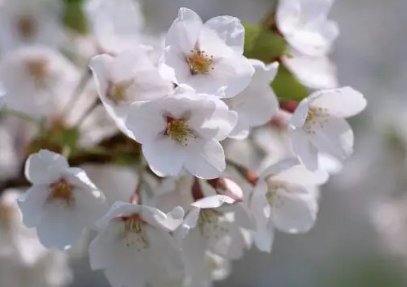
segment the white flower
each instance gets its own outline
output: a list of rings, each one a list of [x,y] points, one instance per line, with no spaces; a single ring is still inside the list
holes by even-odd
[[[4,98],[7,107],[30,115],[37,116],[55,115],[63,109],[72,95],[73,91],[79,80],[80,75],[75,66],[55,50],[50,49],[42,46],[28,46],[9,53],[3,58],[0,64],[0,77],[7,92]]]
[[[167,74],[171,74],[172,80],[178,84],[186,84],[196,89],[198,93],[218,94],[221,96],[232,97],[245,89],[249,84],[254,73],[254,69],[248,60],[243,56],[244,34],[244,28],[238,19],[230,16],[220,16],[211,19],[204,24],[199,16],[192,10],[185,8],[181,8],[177,18],[169,29],[165,42],[166,49],[163,60],[164,65],[163,68]]]
[[[169,175],[177,176],[183,167],[195,176],[203,178],[214,178],[220,175],[225,168],[225,157],[223,149],[219,142],[227,137],[236,124],[237,116],[235,112],[229,111],[227,105],[214,97],[198,94],[188,87],[180,87],[176,90],[175,95],[141,104],[133,104],[129,111],[126,123],[127,127],[134,135],[138,142],[142,144],[143,153],[151,168],[160,176]]]
[[[149,58],[145,47],[137,47],[122,53],[115,57],[105,54],[96,56],[91,59],[90,66],[93,72],[99,96],[109,115],[113,118],[117,125],[125,134],[134,139],[132,134],[129,132],[124,123],[129,108],[132,103],[140,101],[146,101],[166,96],[172,91],[172,83],[161,79],[157,69]]]
[[[182,222],[183,214],[182,209],[176,208],[174,211],[167,215],[155,208],[151,207],[120,202],[116,202],[109,211],[98,223],[100,232],[92,242],[89,248],[90,265],[93,270],[103,269],[110,283],[114,287],[119,287],[144,286],[151,281],[153,276],[158,276],[154,273],[159,272],[160,276],[168,276],[168,278],[180,276],[178,267],[182,268],[180,255],[181,255],[177,242],[169,233],[179,226]]]
[[[270,121],[272,117],[278,110],[278,101],[270,85],[272,81],[273,81],[278,69],[278,63],[271,64],[266,66],[263,62],[256,60],[250,60],[256,72],[250,84],[243,92],[232,98],[225,100],[230,109],[236,111],[238,114],[238,122],[231,134],[230,137],[237,139],[245,139],[249,134],[250,128],[260,126]]]
[[[290,56],[282,57],[283,64],[291,71],[302,84],[311,89],[330,89],[337,88],[339,84],[338,82],[336,65],[330,60],[328,56],[313,57],[305,56],[295,52],[291,52]]]
[[[288,42],[290,46],[302,54],[310,56],[320,56],[328,53],[331,47],[333,42],[337,37],[339,33],[339,29],[336,22],[327,19],[329,11],[334,1],[332,0],[318,0],[314,1],[304,0],[280,0],[276,16],[278,28]]]
[[[182,242],[183,258],[186,274],[193,277],[200,273],[204,267],[205,263],[205,253],[209,251],[222,257],[228,259],[238,259],[242,256],[244,251],[249,246],[242,229],[252,229],[252,224],[251,219],[242,204],[227,196],[223,195],[213,195],[201,199],[193,203],[189,211],[186,216],[183,224],[177,232],[177,236],[181,238],[186,238]]]
[[[75,243],[85,228],[92,228],[95,221],[105,212],[107,208],[103,194],[98,190],[81,169],[77,168],[70,168],[65,158],[58,154],[42,149],[39,153],[31,155],[26,162],[25,171],[26,177],[33,185],[27,192],[23,194],[19,200],[19,204],[23,217],[23,221],[26,226],[36,228],[41,242],[45,247],[55,247],[59,249],[63,249],[68,247]]]
[[[301,102],[295,111],[289,123],[289,132],[294,152],[305,166],[312,171],[318,170],[318,152],[322,152],[333,156],[340,160],[344,160],[352,153],[354,140],[353,133],[351,128],[344,118],[353,116],[361,112],[366,107],[366,101],[362,94],[349,87],[346,87],[341,89],[318,91],[312,94]]]
[[[43,44],[55,48],[60,45],[64,35],[62,19],[63,6],[61,2],[49,0],[13,0],[11,1],[5,1],[0,7],[0,50],[2,54],[24,45],[35,44]]]
[[[135,47],[142,42],[141,34],[144,24],[144,18],[141,9],[140,3],[136,0],[89,0],[85,2],[85,9],[98,45],[104,50],[111,53],[120,53],[128,49]]]
[[[65,286],[70,280],[71,276],[68,264],[68,259],[65,253],[55,250],[49,250],[42,246],[34,229],[27,228],[21,221],[21,215],[18,208],[17,201],[20,191],[14,190],[6,190],[2,195],[0,199],[0,232],[2,235],[0,239],[0,285],[4,286],[23,287],[27,286],[38,287],[54,287]]]
[[[272,245],[274,234],[274,227],[283,232],[294,233],[299,233],[306,232],[312,228],[316,219],[318,206],[317,204],[318,194],[316,186],[325,183],[328,178],[328,174],[322,171],[312,172],[308,171],[303,165],[299,165],[299,160],[292,158],[280,162],[272,166],[267,170],[263,174],[254,188],[250,203],[250,209],[256,221],[256,230],[254,237],[256,245],[261,251],[270,252]]]

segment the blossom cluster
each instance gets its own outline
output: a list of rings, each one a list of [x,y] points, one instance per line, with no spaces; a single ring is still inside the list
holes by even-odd
[[[345,119],[361,112],[367,105],[363,95],[350,87],[338,88],[333,65],[327,58],[339,27],[327,17],[333,1],[281,0],[272,16],[273,24],[262,27],[286,44],[285,52],[269,62],[246,57],[245,28],[239,19],[231,16],[217,16],[205,22],[191,9],[181,7],[176,19],[162,38],[145,34],[140,3],[129,0],[87,0],[84,7],[91,29],[91,37],[83,39],[76,35],[73,46],[61,23],[61,8],[47,0],[5,0],[0,5],[0,79],[2,83],[0,102],[4,116],[5,145],[13,152],[15,162],[24,161],[23,178],[7,180],[7,174],[20,174],[19,167],[4,172],[5,180],[0,186],[5,195],[11,196],[9,185],[22,191],[17,201],[22,221],[37,241],[35,249],[50,256],[63,255],[55,250],[72,250],[90,229],[96,232],[87,249],[92,270],[102,270],[113,287],[148,286],[210,286],[214,280],[222,280],[230,274],[230,261],[239,259],[253,246],[264,252],[271,252],[275,230],[290,233],[305,233],[313,227],[318,211],[319,189],[352,153],[354,141],[352,129]],[[282,70],[291,71],[298,82],[310,91],[308,97],[283,99],[273,91],[272,84]],[[9,220],[6,206],[0,203],[0,219]],[[25,135],[18,140],[19,146],[13,146],[13,136]],[[20,230],[7,231],[26,240]],[[40,286],[58,286],[66,282],[66,276],[57,283]],[[24,227],[13,218],[14,226]],[[0,252],[0,261],[8,257]]]

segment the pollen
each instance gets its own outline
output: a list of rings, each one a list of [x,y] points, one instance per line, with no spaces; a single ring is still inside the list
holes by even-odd
[[[111,100],[116,104],[120,102],[127,102],[128,100],[127,93],[127,89],[129,88],[133,81],[131,80],[127,80],[129,81],[123,81],[117,84],[110,83],[108,89],[107,93],[107,97]]]
[[[167,130],[166,128],[165,134],[171,138],[173,140],[185,146],[188,146],[190,140],[193,139],[197,138],[197,137],[194,133],[189,127],[187,123],[183,120],[174,119],[170,118],[167,118]]]
[[[68,183],[66,179],[62,178],[50,185],[50,194],[48,197],[48,201],[50,202],[54,201],[58,201],[66,203],[67,205],[71,205],[74,201],[74,198],[72,190],[72,186]]]
[[[23,39],[29,39],[34,37],[37,32],[38,28],[37,26],[38,26],[36,19],[30,15],[23,15],[17,19],[16,27],[19,34]]]
[[[307,114],[304,126],[304,131],[308,133],[309,134],[315,134],[316,130],[321,129],[324,127],[327,122],[330,115],[329,114],[327,110],[328,109],[317,107],[310,107]]]
[[[227,233],[229,232],[228,228],[223,224],[225,221],[224,215],[220,212],[214,209],[203,209],[200,213],[198,220],[198,226],[201,236],[205,237],[206,239],[213,238],[219,239]]]
[[[149,243],[148,238],[145,231],[147,224],[137,213],[133,215],[119,217],[115,220],[123,223],[123,230],[119,236],[123,240],[125,245],[128,247],[136,249],[136,251],[141,252],[149,247]]]
[[[213,56],[208,55],[205,51],[200,50],[199,48],[196,48],[190,51],[190,55],[186,57],[186,60],[188,64],[190,71],[191,75],[204,74],[204,75],[209,73],[210,71],[214,69],[213,64],[214,64],[214,60]]]
[[[45,81],[49,76],[49,66],[47,61],[43,59],[39,58],[37,59],[30,59],[26,61],[26,68],[28,73],[33,79],[36,84],[43,86],[45,82]]]
[[[279,182],[271,181],[267,181],[267,191],[265,195],[268,202],[270,206],[275,206],[280,204],[281,198],[281,193],[286,192],[288,192],[287,188],[285,187],[283,183]]]

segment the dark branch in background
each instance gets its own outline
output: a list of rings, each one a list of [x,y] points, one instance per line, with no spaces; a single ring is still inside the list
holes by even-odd
[[[137,161],[140,157],[141,153],[141,146],[136,142],[132,140],[122,133],[118,133],[103,140],[96,145],[96,148],[89,150],[80,150],[76,152],[68,158],[68,161],[71,166],[80,166],[86,164],[104,165],[105,164],[123,164],[124,161],[127,164],[137,163]],[[7,189],[12,188],[26,188],[30,186],[30,184],[25,177],[24,172],[24,168],[25,160],[24,160],[19,173],[16,177],[7,179],[0,181],[0,195]]]

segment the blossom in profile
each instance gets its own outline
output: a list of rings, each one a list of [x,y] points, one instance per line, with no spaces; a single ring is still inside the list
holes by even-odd
[[[230,136],[231,137],[237,139],[245,139],[249,134],[250,128],[260,126],[265,124],[272,119],[273,115],[276,114],[279,106],[277,98],[270,86],[276,75],[279,66],[278,63],[274,63],[267,65],[260,61],[256,60],[250,60],[250,61],[255,69],[255,73],[251,82],[247,88],[236,96],[225,100],[230,109],[236,111],[238,114],[238,121]]]
[[[275,229],[289,233],[301,233],[309,231],[313,226],[317,217],[318,205],[318,194],[317,187],[328,180],[328,173],[321,171],[311,172],[295,158],[292,158],[281,161],[270,167],[265,171],[258,181],[253,191],[250,202],[250,209],[256,222],[256,230],[254,233],[254,240],[259,250],[266,252],[271,252]]]

